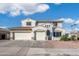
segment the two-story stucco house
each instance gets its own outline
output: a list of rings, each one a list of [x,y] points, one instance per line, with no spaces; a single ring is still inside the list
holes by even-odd
[[[27,19],[21,21],[22,26],[20,27],[14,27],[10,29],[10,36],[11,40],[60,40],[61,35],[64,35],[65,34],[65,30],[63,29],[62,28],[62,22],[64,21],[58,21],[46,20],[48,21],[40,20],[38,21],[27,18]]]

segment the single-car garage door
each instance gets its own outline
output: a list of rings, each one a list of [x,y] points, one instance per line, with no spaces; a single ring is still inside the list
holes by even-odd
[[[46,37],[46,33],[44,32],[36,32],[36,40],[45,40]]]
[[[15,40],[31,40],[32,33],[15,33],[14,36]]]

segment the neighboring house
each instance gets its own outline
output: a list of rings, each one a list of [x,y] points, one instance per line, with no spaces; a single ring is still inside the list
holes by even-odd
[[[75,29],[70,32],[69,36],[71,37],[71,36],[75,36],[76,39],[79,38],[79,31],[78,30],[76,30]],[[79,39],[78,40],[79,40]]]
[[[22,22],[22,26],[20,27],[15,27],[10,29],[10,36],[11,40],[60,40],[61,35],[64,35],[65,34],[65,30],[63,29],[62,28],[62,22],[64,21],[51,21],[53,20],[49,21],[51,20],[45,20],[47,21],[42,20],[36,21],[28,18],[24,20],[22,20],[21,24]]]
[[[0,28],[0,40],[9,40],[10,38],[10,34],[9,30],[2,28]]]

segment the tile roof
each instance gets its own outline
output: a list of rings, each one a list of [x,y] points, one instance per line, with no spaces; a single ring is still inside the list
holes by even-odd
[[[0,32],[9,32],[9,29],[0,28]]]
[[[11,28],[9,29],[11,30],[32,30],[32,27],[13,27]]]
[[[53,20],[37,20],[38,24],[40,22],[44,23],[43,22],[49,23],[47,22],[51,23],[58,22],[58,23],[62,23],[64,21],[55,20],[51,21]]]

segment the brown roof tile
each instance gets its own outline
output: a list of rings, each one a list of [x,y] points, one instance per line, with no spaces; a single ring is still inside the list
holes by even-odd
[[[10,30],[32,30],[32,27],[12,27],[14,28],[10,28]]]
[[[0,32],[9,32],[9,30],[7,29],[0,28]]]
[[[58,23],[62,23],[64,21],[55,20],[51,21],[53,20],[40,20],[36,22],[39,23],[40,22],[49,23],[47,22],[52,23],[57,22]]]

